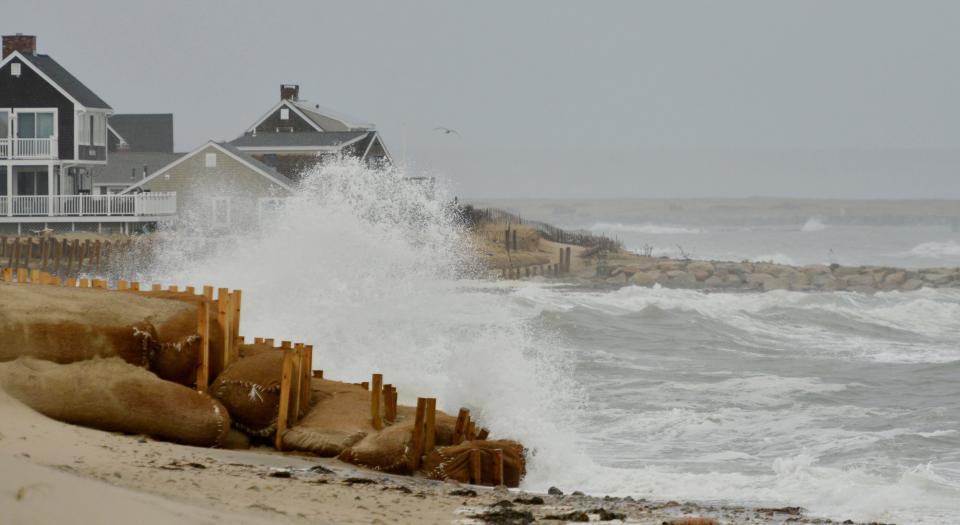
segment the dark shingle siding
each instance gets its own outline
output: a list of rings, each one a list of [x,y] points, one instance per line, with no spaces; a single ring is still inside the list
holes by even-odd
[[[246,134],[234,140],[229,144],[238,147],[315,147],[336,146],[365,135],[372,132],[364,131],[356,132],[324,132],[302,133],[260,133],[256,135]]]
[[[172,153],[174,148],[173,114],[117,114],[110,117],[109,125],[128,143],[130,152],[155,152]],[[111,152],[115,149],[113,141],[111,141]]]
[[[58,63],[48,55],[24,55],[25,59],[29,61],[81,104],[89,108],[112,109],[109,105]]]
[[[110,152],[107,166],[95,168],[94,184],[123,184],[132,185],[143,179],[142,173],[145,166],[147,167],[147,175],[150,175],[181,157],[183,154],[178,153],[146,152]],[[130,177],[133,172],[134,176]]]

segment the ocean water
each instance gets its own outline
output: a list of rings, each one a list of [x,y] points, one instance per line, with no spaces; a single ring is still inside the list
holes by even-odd
[[[960,510],[960,290],[926,290],[868,296],[844,293],[703,294],[695,291],[637,288],[600,292],[561,286],[547,281],[495,282],[477,279],[469,243],[445,203],[442,190],[433,198],[403,181],[401,172],[368,172],[349,160],[309,173],[303,187],[261,232],[184,230],[162,233],[157,257],[140,281],[237,287],[244,291],[242,334],[297,340],[315,344],[314,364],[329,377],[359,382],[377,371],[398,387],[402,404],[421,396],[435,396],[442,411],[468,406],[493,436],[520,439],[530,450],[526,489],[543,490],[552,485],[588,493],[761,505],[799,505],[820,516],[905,523],[951,523]],[[771,247],[741,246],[739,233],[715,250],[746,259]],[[701,236],[666,226],[657,233],[637,232],[643,236]],[[949,252],[933,246],[916,257],[949,259]],[[790,245],[778,251],[801,262],[809,254]],[[831,227],[812,225],[796,235],[831,233]],[[891,250],[870,245],[859,249],[862,256]],[[913,247],[938,240],[920,235]]]
[[[810,217],[804,222],[790,226],[761,224],[732,226],[704,225],[700,226],[659,224],[629,224],[599,221],[588,224],[566,225],[571,229],[583,229],[620,238],[628,249],[639,252],[650,251],[653,255],[677,257],[685,254],[697,259],[770,261],[795,265],[817,264],[876,265],[910,268],[918,268],[939,266],[960,267],[960,228],[943,224],[933,224],[910,226],[869,226],[831,223],[829,219]]]

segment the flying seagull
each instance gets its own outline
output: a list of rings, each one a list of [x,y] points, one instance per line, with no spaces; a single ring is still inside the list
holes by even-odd
[[[458,137],[461,136],[459,132],[453,129],[448,128],[444,127],[437,127],[433,129],[435,130],[433,131],[440,131],[444,133],[445,135],[456,134]]]

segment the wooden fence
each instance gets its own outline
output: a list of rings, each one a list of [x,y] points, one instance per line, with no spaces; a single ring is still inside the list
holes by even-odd
[[[468,212],[465,207],[463,214],[467,221],[476,224],[487,222],[498,224],[516,224],[529,226],[540,232],[545,239],[555,242],[591,248],[595,248],[612,251],[622,249],[623,245],[622,241],[605,236],[583,231],[568,231],[541,221],[529,220],[519,215],[495,208],[476,208],[470,207]]]
[[[197,294],[194,286],[185,286],[152,284],[149,289],[134,281],[79,278],[70,277],[65,279],[39,269],[21,266],[15,269],[8,267],[1,270],[2,282],[97,290],[112,293],[136,293],[170,298],[171,293],[197,302],[197,330],[201,343],[197,366],[196,387],[198,391],[208,392],[211,379],[210,374],[211,356],[217,352],[221,353],[223,370],[239,358],[240,347],[245,344],[245,337],[240,335],[242,291],[218,288],[215,296],[213,286],[202,286],[202,294]],[[274,445],[277,450],[283,450],[282,438],[285,431],[298,423],[300,411],[306,412],[312,401],[312,379],[324,379],[324,370],[313,370],[313,345],[282,340],[278,348],[272,338],[255,337],[253,343],[260,345],[268,345],[283,353],[280,400],[278,410],[277,428]],[[409,462],[412,470],[419,468],[423,457],[435,449],[436,398],[418,398]],[[383,383],[383,374],[374,373],[370,381],[358,384],[371,392],[371,425],[379,430],[397,421],[397,389],[392,385]],[[461,407],[455,427],[454,445],[467,440],[486,440],[488,433],[486,429],[477,429],[466,408]],[[216,309],[216,323],[223,336],[223,347],[211,349],[210,322],[212,309]],[[471,456],[471,480],[477,483],[481,480],[479,451],[473,451],[476,458]],[[499,471],[494,467],[493,479],[498,486],[503,483],[502,452]]]
[[[130,252],[135,245],[132,239],[112,241],[68,239],[24,237],[12,237],[0,236],[0,267],[7,268],[16,271],[21,268],[36,269],[62,277],[67,277],[84,273],[102,273],[121,254]]]

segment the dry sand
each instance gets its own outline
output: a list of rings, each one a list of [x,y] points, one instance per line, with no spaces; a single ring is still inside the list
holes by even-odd
[[[253,524],[286,523],[482,523],[471,516],[500,510],[538,518],[600,508],[624,514],[630,523],[659,524],[687,516],[710,516],[722,523],[813,523],[792,509],[763,510],[584,496],[542,496],[544,504],[525,504],[514,500],[532,496],[521,491],[475,487],[389,475],[361,470],[331,459],[284,455],[265,449],[234,451],[189,447],[154,441],[145,437],[114,434],[60,423],[39,415],[0,390],[0,524],[133,523],[140,525],[168,523],[202,524],[217,523]],[[511,502],[507,508],[493,505],[504,500]]]

